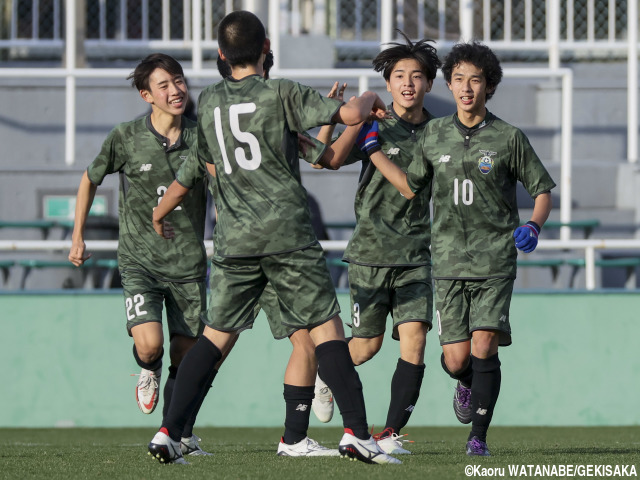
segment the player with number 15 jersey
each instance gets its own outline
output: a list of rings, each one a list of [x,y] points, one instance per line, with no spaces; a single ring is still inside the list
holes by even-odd
[[[215,253],[223,257],[247,257],[289,252],[307,247],[317,242],[312,226],[307,201],[307,193],[300,181],[297,132],[303,132],[318,125],[329,123],[340,107],[342,102],[324,97],[314,90],[286,79],[264,79],[259,75],[252,75],[241,80],[230,78],[206,88],[199,97],[198,150],[200,161],[216,165],[216,172],[218,217],[215,235]],[[248,97],[254,101],[245,102]]]

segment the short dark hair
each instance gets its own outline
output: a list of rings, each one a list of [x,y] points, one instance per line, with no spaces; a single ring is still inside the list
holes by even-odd
[[[427,43],[434,40],[424,39],[413,43],[403,31],[396,30],[405,40],[405,44],[393,42],[388,44],[390,47],[382,51],[374,58],[373,62],[374,70],[378,72],[383,72],[383,76],[385,80],[389,80],[394,67],[400,61],[406,59],[414,59],[420,64],[421,68],[427,79],[432,80],[436,77],[437,69],[441,66],[441,62],[438,57],[436,48]]]
[[[231,68],[228,63],[223,60],[219,55],[217,61],[217,68],[219,72],[223,79],[230,77],[232,73]],[[266,55],[263,64],[263,75],[265,79],[269,79],[269,72],[272,67],[274,63],[274,59],[273,52],[269,51]]]
[[[502,78],[502,70],[499,60],[493,51],[487,46],[477,41],[473,41],[469,43],[459,43],[453,46],[450,52],[445,57],[442,72],[447,83],[451,84],[452,73],[453,69],[458,65],[462,63],[470,63],[482,70],[488,87],[491,91],[487,93],[486,100],[490,100]]]
[[[218,29],[218,43],[221,50],[230,66],[246,66],[253,65],[257,63],[261,55],[266,37],[266,32],[264,26],[257,16],[250,12],[246,11],[236,11],[230,13],[221,20]]]
[[[132,86],[140,90],[150,90],[149,78],[155,69],[159,68],[164,70],[173,76],[178,75],[184,77],[183,69],[179,62],[172,57],[162,53],[155,53],[149,55],[142,60],[131,74],[126,78],[131,81]]]

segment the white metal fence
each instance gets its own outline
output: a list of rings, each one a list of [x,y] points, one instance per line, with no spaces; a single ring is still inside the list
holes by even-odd
[[[548,251],[558,251],[577,250],[582,252],[584,260],[585,281],[584,285],[586,290],[595,290],[597,285],[596,277],[597,271],[596,263],[598,258],[597,253],[608,251],[629,251],[632,257],[640,251],[640,239],[597,239],[571,240],[567,241],[561,240],[543,240],[538,243],[537,252]],[[71,240],[14,240],[0,240],[0,252],[35,252],[39,251],[54,252],[68,252],[71,247]],[[117,248],[117,241],[111,240],[88,240],[86,243],[88,252],[115,252]],[[347,241],[321,241],[322,248],[328,252],[343,252],[347,245]],[[207,247],[208,256],[214,252],[210,243]],[[529,256],[520,254],[521,259]]]

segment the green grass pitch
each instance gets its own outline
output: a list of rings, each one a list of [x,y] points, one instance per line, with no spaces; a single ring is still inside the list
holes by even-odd
[[[146,445],[155,432],[151,429],[143,428],[0,429],[0,478],[5,479],[190,479],[285,479],[318,480],[432,479],[437,480],[476,478],[465,474],[465,466],[470,465],[496,469],[490,478],[529,478],[509,475],[508,465],[595,465],[626,466],[628,473],[632,467],[640,476],[640,427],[491,427],[488,442],[493,454],[492,458],[470,458],[463,453],[468,428],[409,427],[404,430],[414,443],[407,444],[413,455],[398,456],[404,464],[384,466],[369,465],[340,458],[294,458],[278,457],[275,453],[282,428],[198,428],[195,433],[202,438],[201,447],[214,453],[214,457],[187,457],[190,465],[161,465],[147,454]],[[336,447],[342,430],[334,427],[310,428],[310,436],[329,447]],[[500,468],[505,468],[504,475],[500,475]],[[583,478],[577,474],[569,478]]]

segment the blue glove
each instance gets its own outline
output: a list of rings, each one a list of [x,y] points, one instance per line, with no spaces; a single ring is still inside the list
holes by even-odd
[[[514,231],[513,236],[515,240],[515,246],[520,250],[526,253],[534,251],[538,243],[538,239],[540,228],[535,222],[529,221],[524,225],[519,227]]]
[[[374,121],[370,123],[364,123],[357,138],[356,143],[361,150],[369,156],[382,149],[379,143],[378,130],[378,121]]]

